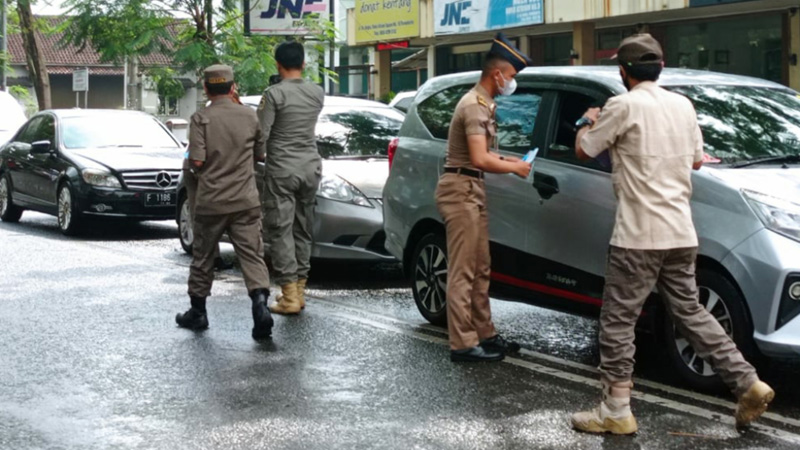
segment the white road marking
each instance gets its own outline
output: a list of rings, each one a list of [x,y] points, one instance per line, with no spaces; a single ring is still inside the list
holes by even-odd
[[[735,403],[719,398],[694,392],[639,378],[634,378],[635,385],[643,386],[670,394],[735,411],[736,407]],[[445,329],[429,324],[423,324],[415,323],[382,314],[363,308],[346,304],[335,300],[313,297],[315,302],[320,301],[336,307],[349,310],[360,315],[367,314],[397,324],[414,327],[442,335],[447,336]],[[599,375],[599,370],[595,367],[526,349],[522,349],[520,353],[529,357],[571,368],[577,369]],[[800,429],[800,420],[787,417],[775,413],[767,412],[762,417],[777,423]],[[444,338],[440,340],[446,344],[448,340]],[[599,382],[595,380],[594,385],[599,387]],[[682,403],[676,403],[683,406],[689,406]],[[644,396],[650,394],[639,393]],[[523,363],[527,361],[518,360]]]

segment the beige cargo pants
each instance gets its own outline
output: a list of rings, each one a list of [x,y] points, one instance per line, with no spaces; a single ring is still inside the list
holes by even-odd
[[[695,263],[697,256],[697,248],[687,248],[667,250],[632,250],[612,246],[609,251],[599,334],[601,362],[600,366],[601,378],[610,383],[621,383],[631,380],[634,366],[634,328],[647,298],[656,286],[668,313],[683,336],[688,340],[699,356],[710,362],[737,397],[744,393],[757,379],[755,369],[748,363],[717,321],[699,302],[695,276]]]
[[[448,251],[448,272],[446,301],[450,346],[453,351],[477,346],[481,340],[493,337],[497,334],[491,318],[491,311],[488,293],[491,275],[488,224],[485,187],[483,180],[453,173],[446,173],[440,178],[435,195],[438,210],[445,222]]]

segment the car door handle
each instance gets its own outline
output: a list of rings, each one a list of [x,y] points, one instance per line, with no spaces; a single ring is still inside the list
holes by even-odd
[[[553,195],[558,194],[560,191],[557,179],[552,176],[537,172],[534,172],[534,177],[533,186],[544,200],[550,199]]]

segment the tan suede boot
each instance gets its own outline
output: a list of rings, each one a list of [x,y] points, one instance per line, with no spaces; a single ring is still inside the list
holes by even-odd
[[[305,309],[306,305],[305,296],[305,290],[307,282],[307,278],[300,278],[297,282],[297,286],[298,296],[300,303],[301,309]]]
[[[774,398],[775,394],[774,390],[767,384],[759,380],[752,384],[748,391],[739,398],[735,415],[736,423],[736,427],[744,427],[756,420],[766,411],[769,404]]]
[[[603,399],[598,407],[590,411],[576,413],[572,417],[572,424],[574,428],[580,431],[592,433],[610,433],[620,435],[628,435],[638,432],[638,425],[630,409],[630,402],[631,390],[633,386],[632,382],[610,384],[603,382]]]
[[[301,310],[299,300],[297,294],[297,282],[292,282],[281,287],[282,295],[277,302],[270,306],[270,310],[272,313],[284,315],[292,315],[299,314]]]

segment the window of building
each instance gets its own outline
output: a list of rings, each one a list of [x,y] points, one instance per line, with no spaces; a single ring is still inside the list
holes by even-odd
[[[159,95],[159,115],[166,116],[176,116],[180,114],[180,110],[179,108],[180,102],[180,98]]]
[[[781,83],[783,76],[782,32],[782,20],[779,14],[772,15],[752,16],[711,21],[669,25],[665,26],[665,55],[667,66],[714,71],[758,77]]]

